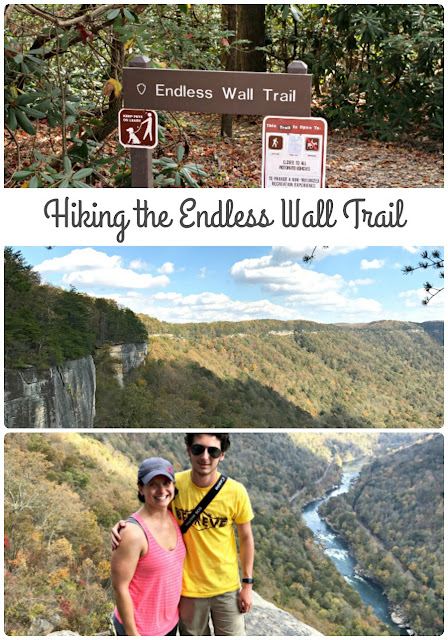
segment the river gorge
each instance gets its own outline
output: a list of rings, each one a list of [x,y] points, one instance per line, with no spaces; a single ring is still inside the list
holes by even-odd
[[[357,574],[355,570],[356,561],[350,554],[349,548],[344,539],[331,529],[318,512],[320,505],[332,497],[347,493],[358,477],[363,463],[344,467],[341,479],[340,485],[328,493],[325,498],[314,501],[306,505],[303,510],[303,517],[306,524],[313,532],[316,542],[324,546],[324,552],[333,562],[338,570],[347,582],[356,589],[365,604],[372,607],[377,617],[401,635],[407,635],[406,631],[393,622],[390,615],[388,601],[380,586]]]

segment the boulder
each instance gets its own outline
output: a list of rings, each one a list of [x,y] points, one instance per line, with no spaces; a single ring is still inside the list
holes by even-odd
[[[322,636],[322,633],[300,621],[291,614],[266,601],[254,591],[253,596],[253,605],[251,611],[245,616],[247,636]]]
[[[26,636],[38,636],[49,635],[53,631],[54,627],[52,623],[45,619],[35,617],[32,621],[29,629]]]

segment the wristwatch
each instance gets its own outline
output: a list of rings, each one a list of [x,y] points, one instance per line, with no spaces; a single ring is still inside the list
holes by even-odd
[[[252,584],[254,583],[254,579],[252,578],[243,578],[242,581],[243,583],[248,584]]]

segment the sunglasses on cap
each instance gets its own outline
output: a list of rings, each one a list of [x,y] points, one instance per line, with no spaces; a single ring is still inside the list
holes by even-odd
[[[220,457],[222,453],[221,449],[217,447],[211,446],[207,447],[203,445],[199,444],[192,444],[190,448],[191,453],[195,456],[202,455],[206,449],[212,458],[216,459]]]

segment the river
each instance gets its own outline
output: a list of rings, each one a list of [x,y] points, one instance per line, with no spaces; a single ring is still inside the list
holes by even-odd
[[[308,504],[303,511],[303,517],[307,525],[313,532],[316,541],[324,544],[324,552],[333,562],[346,581],[356,589],[364,603],[372,607],[377,617],[402,635],[408,634],[391,620],[387,598],[383,595],[382,590],[379,586],[355,573],[354,568],[356,563],[349,553],[348,546],[340,536],[334,533],[318,514],[318,509],[320,505],[331,497],[347,493],[350,487],[356,480],[360,472],[360,465],[349,468],[343,468],[340,486],[332,491],[324,498]]]

